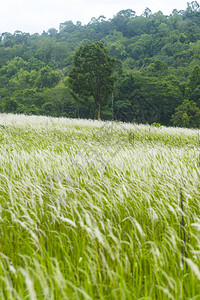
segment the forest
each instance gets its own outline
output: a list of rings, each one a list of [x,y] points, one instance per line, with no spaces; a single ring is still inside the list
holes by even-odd
[[[200,6],[198,2],[194,1],[187,4],[186,9],[179,11],[174,9],[170,15],[165,15],[160,11],[153,13],[148,7],[139,17],[133,9],[126,9],[119,12],[112,18],[107,20],[103,15],[93,19],[85,26],[79,21],[74,24],[71,20],[61,23],[58,30],[51,28],[41,34],[30,34],[16,30],[13,34],[5,32],[0,35],[0,112],[33,115],[44,115],[57,117],[84,118],[96,119],[96,105],[91,102],[90,107],[78,102],[71,94],[69,88],[69,75],[72,68],[75,53],[81,46],[89,45],[95,42],[102,42],[116,62],[115,74],[116,79],[114,91],[102,108],[101,116],[102,120],[118,120],[116,121],[174,126],[200,128]]]

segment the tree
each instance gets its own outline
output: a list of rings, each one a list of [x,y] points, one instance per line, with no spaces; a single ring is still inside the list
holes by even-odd
[[[152,11],[147,7],[144,11],[142,15],[143,16],[147,18],[149,18],[151,16],[152,12]]]
[[[119,84],[118,93],[116,96],[114,111],[115,111],[115,116],[118,120],[141,123],[154,123],[152,122],[161,123],[164,125],[169,125],[169,121],[171,116],[174,112],[176,107],[181,104],[182,100],[182,95],[179,84],[178,80],[173,76],[169,77],[169,76],[164,79],[153,77],[147,77],[141,76],[140,72],[132,72],[132,74],[127,73],[127,74]]]
[[[188,79],[188,85],[191,90],[194,90],[199,84],[200,86],[200,68],[199,66],[195,66],[190,75]]]
[[[98,114],[98,120],[100,120],[100,114],[101,106],[107,103],[114,89],[114,85],[116,77],[114,75],[115,60],[109,56],[108,49],[100,42],[96,42],[89,45],[81,46],[76,53],[74,57],[74,64],[70,72],[69,77],[69,86],[71,93],[75,99],[89,106],[91,97],[93,99],[96,105]]]
[[[146,72],[147,76],[150,76],[161,77],[166,75],[168,71],[168,67],[167,63],[159,60],[157,60],[155,61],[149,65]]]
[[[9,113],[13,113],[16,112],[17,106],[18,108],[18,103],[16,99],[14,98],[8,98],[10,99],[5,99],[3,102],[2,107],[3,105],[3,112]]]
[[[6,75],[9,79],[17,73],[20,69],[24,69],[26,67],[27,63],[27,62],[23,60],[23,59],[19,57],[15,57],[15,58],[11,60],[1,69],[1,73]]]
[[[118,12],[116,16],[119,17],[127,19],[131,19],[135,17],[136,16],[136,12],[130,9],[125,9],[127,10],[122,10]]]
[[[184,100],[183,103],[176,108],[175,113],[172,117],[171,120],[173,125],[175,126],[184,127],[195,128],[200,128],[200,109],[199,109],[194,101]]]
[[[122,10],[117,13],[113,18],[111,21],[111,25],[112,25],[114,30],[115,28],[118,31],[122,32],[124,36],[127,36],[128,32],[127,31],[127,25],[129,21],[136,17],[136,12],[130,9],[125,9],[127,10]]]
[[[40,69],[38,79],[37,77],[36,85],[39,87],[48,87],[48,88],[56,86],[60,80],[60,74],[56,71],[53,70],[49,67],[47,66]]]

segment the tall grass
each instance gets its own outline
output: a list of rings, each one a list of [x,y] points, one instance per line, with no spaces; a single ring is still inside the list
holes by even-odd
[[[155,128],[151,126],[104,122],[9,115],[1,114],[0,119],[0,294],[0,299],[144,299],[200,299],[200,198],[199,131],[176,128]]]

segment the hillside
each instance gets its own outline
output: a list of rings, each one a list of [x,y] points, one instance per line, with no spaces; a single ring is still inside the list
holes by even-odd
[[[88,120],[76,120],[61,118],[0,114],[0,153],[1,157],[0,188],[0,209],[1,215],[0,234],[0,296],[1,300],[28,299],[168,299],[194,299],[200,295],[199,281],[200,277],[199,243],[200,207],[199,131],[187,129],[157,127],[116,122],[100,122]]]
[[[98,19],[92,18],[90,23],[83,25],[79,21],[75,24],[71,21],[61,22],[59,31],[53,28],[41,34],[32,34],[17,31],[13,34],[6,32],[1,34],[0,39],[0,112],[6,112],[69,117],[94,118],[96,114],[94,105],[89,109],[74,100],[68,90],[68,75],[73,63],[73,58],[76,51],[80,46],[98,41],[102,41],[109,50],[110,55],[118,60],[118,79],[112,99],[108,99],[108,105],[103,108],[102,116],[103,120],[116,120],[128,122],[147,123],[151,124],[155,122],[165,125],[176,125],[186,127],[200,127],[200,61],[199,57],[200,49],[200,8],[198,2],[194,1],[187,5],[186,9],[182,11],[174,10],[168,17],[161,12],[153,13],[147,8],[141,16],[137,16],[133,9],[124,9],[108,20],[102,15]],[[187,106],[183,101],[188,100]],[[172,116],[176,113],[176,118]]]

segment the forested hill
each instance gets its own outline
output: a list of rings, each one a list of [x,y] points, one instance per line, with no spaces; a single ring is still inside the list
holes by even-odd
[[[108,20],[103,16],[92,18],[90,23],[83,25],[78,21],[75,25],[71,20],[60,24],[59,32],[54,27],[41,34],[32,34],[17,31],[13,34],[5,32],[0,35],[0,112],[6,112],[87,118],[94,118],[96,114],[94,105],[89,109],[74,101],[68,90],[68,75],[73,63],[73,57],[76,51],[80,46],[98,41],[102,41],[109,50],[110,55],[118,59],[118,78],[115,90],[107,106],[102,109],[102,119],[112,119],[130,122],[157,123],[190,127],[200,127],[200,5],[195,1],[187,4],[187,9],[179,11],[174,10],[168,17],[161,12],[153,13],[147,7],[141,16],[137,16],[133,10],[127,9],[119,12],[113,18]]]

